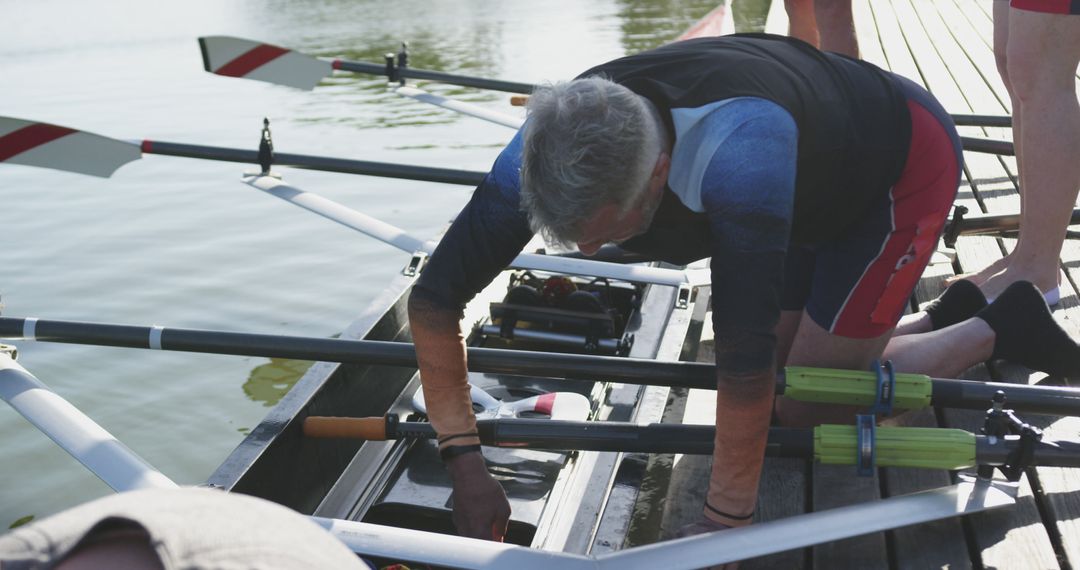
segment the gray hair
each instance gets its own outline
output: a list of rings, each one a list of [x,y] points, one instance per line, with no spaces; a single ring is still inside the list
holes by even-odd
[[[538,88],[530,97],[528,103],[528,120],[524,126],[521,177],[521,203],[533,230],[542,233],[550,242],[569,244],[581,240],[581,226],[602,207],[608,204],[618,204],[622,214],[634,205],[645,191],[665,134],[653,119],[657,113],[650,103],[627,88],[602,77],[589,77]]]

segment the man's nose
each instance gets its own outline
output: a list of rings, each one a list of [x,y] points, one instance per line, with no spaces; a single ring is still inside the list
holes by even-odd
[[[589,242],[580,242],[576,244],[578,248],[581,253],[587,256],[591,256],[597,252],[603,244],[602,242],[598,241],[591,241]]]

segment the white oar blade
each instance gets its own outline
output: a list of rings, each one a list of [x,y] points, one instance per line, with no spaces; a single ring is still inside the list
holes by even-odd
[[[553,420],[578,421],[586,421],[591,411],[591,402],[586,396],[573,392],[551,392],[503,405],[510,415],[519,416],[524,412],[530,412],[549,416]]]
[[[281,47],[245,39],[225,36],[210,36],[199,38],[205,70],[223,76],[247,78],[300,89],[311,90],[323,79],[331,74],[333,70],[331,63]]]
[[[0,163],[26,165],[67,171],[101,177],[110,177],[120,166],[141,158],[141,150],[137,144],[101,136],[51,124],[0,116]]]
[[[401,86],[394,89],[396,94],[448,109],[463,114],[482,119],[486,121],[516,129],[522,126],[524,119],[484,108],[468,103],[430,93],[420,89],[408,86]]]

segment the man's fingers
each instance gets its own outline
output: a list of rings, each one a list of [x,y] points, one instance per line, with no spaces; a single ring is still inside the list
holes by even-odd
[[[504,541],[508,526],[510,510],[500,509],[496,516],[491,528],[491,535],[493,540],[500,542]]]

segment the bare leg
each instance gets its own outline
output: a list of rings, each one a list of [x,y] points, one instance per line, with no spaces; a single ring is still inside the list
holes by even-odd
[[[785,9],[787,13],[789,22],[789,36],[797,38],[816,47],[820,46],[818,28],[815,17],[814,0],[785,0]]]
[[[854,26],[851,0],[814,0],[814,10],[820,36],[820,50],[836,52],[854,58],[859,58],[859,48]]]
[[[909,314],[902,317],[894,330],[893,337],[915,334],[925,333],[933,330],[932,322],[928,315],[924,312]]]
[[[1080,106],[1077,101],[1074,76],[1080,60],[1080,18],[1039,13],[1012,9],[1009,16],[1007,68],[1022,120],[1018,133],[1014,125],[1014,136],[1025,151],[1021,156],[1020,169],[1022,193],[1021,230],[1017,245],[1005,270],[991,277],[981,286],[988,297],[994,297],[1015,281],[1024,280],[1031,281],[1044,292],[1058,286],[1060,253],[1068,224],[1080,187],[1080,161],[1076,160],[1076,149],[1080,147]]]
[[[786,363],[796,366],[813,366],[859,370],[867,369],[872,361],[880,357],[893,331],[879,337],[868,339],[852,339],[833,335],[818,325],[804,313]],[[776,411],[781,423],[788,426],[809,426],[821,423],[851,423],[857,408],[850,406],[810,404],[779,397],[776,402]]]
[[[978,363],[990,359],[994,346],[995,334],[986,322],[978,318],[974,318],[933,332],[892,337],[884,352],[883,358],[892,360],[896,369],[905,372],[925,374],[942,377],[956,377],[965,370]]]
[[[1020,145],[1021,141],[1015,134],[1020,132],[1021,115],[1019,105],[1015,96],[1008,72],[1007,61],[1007,48],[1009,33],[1009,15],[1010,9],[1008,0],[993,0],[993,48],[998,72],[1009,94],[1013,118],[1014,145],[1018,165],[1022,160]],[[1009,256],[1005,256],[986,267],[974,273],[957,275],[946,280],[947,285],[959,279],[967,279],[980,286],[993,276],[1006,268],[1009,262]]]
[[[803,315],[803,311],[799,310],[793,311],[782,311],[780,321],[777,326],[775,332],[777,339],[777,348],[776,359],[777,367],[781,368],[785,366]]]

